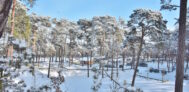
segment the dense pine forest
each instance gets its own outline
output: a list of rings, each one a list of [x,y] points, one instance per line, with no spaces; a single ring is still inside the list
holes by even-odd
[[[68,19],[64,17],[59,18],[54,16],[43,15],[32,11],[34,7],[38,7],[41,0],[0,0],[0,81],[0,92],[188,92],[189,88],[189,15],[188,17],[189,11],[187,7],[187,0],[179,0],[179,3],[176,3],[171,0],[157,0],[160,5],[157,10],[143,7],[133,9],[126,20],[120,15],[119,17],[107,14],[100,15],[98,14],[94,14],[90,17],[82,18],[76,20]],[[170,12],[178,13],[178,17],[171,19],[175,21],[171,29],[169,23],[170,20],[165,17],[164,12]],[[57,7],[55,4],[48,7]],[[53,2],[59,2],[62,0],[57,0]],[[66,4],[69,1],[63,0]],[[121,0],[117,0],[116,2],[121,2]],[[70,2],[74,2],[74,0],[70,0]],[[90,7],[90,5],[84,8]]]

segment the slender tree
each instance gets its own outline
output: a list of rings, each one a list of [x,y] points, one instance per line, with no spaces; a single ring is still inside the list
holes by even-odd
[[[140,39],[139,50],[137,54],[137,58],[136,61],[137,59],[136,65],[133,76],[132,82],[132,86],[134,86],[135,82],[136,75],[139,62],[141,53],[142,52],[142,48],[144,43],[144,38],[146,35],[153,36],[159,36],[158,34],[165,30],[166,30],[166,22],[164,21],[162,16],[160,12],[153,11],[151,10],[142,9],[138,9],[133,11],[135,12],[130,16],[131,20],[128,22],[128,26],[135,29],[134,31],[139,31],[141,35]]]
[[[16,0],[13,0],[13,3],[11,17],[11,33],[10,33],[12,37],[14,33],[15,22],[14,24],[15,18],[15,10],[16,4]],[[8,50],[8,55],[6,56],[11,57],[11,62],[13,59],[13,55],[12,57],[13,53],[13,45],[10,45],[9,49]]]

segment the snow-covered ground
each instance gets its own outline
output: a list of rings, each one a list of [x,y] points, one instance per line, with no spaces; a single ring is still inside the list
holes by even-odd
[[[62,68],[58,67],[58,62],[52,62],[51,65],[51,69],[50,76],[53,77],[58,77],[58,71],[61,71],[61,74],[65,77],[65,81],[59,85],[60,89],[64,92],[93,92],[92,87],[95,85],[97,85],[95,81],[94,76],[96,73],[91,70],[90,71],[90,77],[87,77],[87,66],[73,65],[70,66],[70,67],[66,64],[65,63],[65,68]],[[17,83],[22,80],[25,82],[26,86],[24,89],[26,91],[32,87],[38,89],[43,86],[46,85],[51,87],[53,84],[50,78],[47,77],[48,69],[48,62],[43,62],[38,67],[36,63],[35,69],[35,73],[33,75],[30,71],[30,68],[28,68],[32,65],[26,66],[22,66],[22,68],[16,71],[19,73],[19,76],[13,79],[14,82]],[[112,81],[111,80],[106,74],[111,75],[111,69],[108,70],[110,71],[105,71],[108,69],[104,68],[105,72],[104,73],[104,78],[102,78],[101,71],[100,69],[99,71],[98,78],[95,80],[99,82],[99,87],[97,92],[113,92],[113,90],[118,90],[114,92],[123,92],[123,89],[118,87],[124,87],[124,82],[125,80],[127,84],[126,87],[129,88],[130,86],[133,74],[133,70],[129,69],[131,67],[129,66],[125,66],[128,70],[121,71],[123,70],[119,69],[119,73],[117,78],[116,75],[116,69],[114,69],[114,74],[113,79],[117,81],[120,85],[121,86],[119,86]],[[149,79],[148,79],[137,76],[136,80],[135,87],[141,89],[145,92],[173,92],[174,90],[175,75],[175,71],[166,74],[163,79],[167,81],[165,82]],[[161,80],[162,76],[161,72],[159,73],[150,73],[149,71],[150,67],[157,68],[157,63],[149,62],[147,67],[139,67],[139,73],[137,74],[144,76],[148,76],[149,78],[153,78]],[[188,92],[189,88],[189,80],[184,80],[184,92]],[[167,63],[162,63],[164,64],[160,64],[160,70],[164,70],[163,69],[167,70]],[[54,92],[55,88],[52,87],[49,91],[50,92]],[[99,64],[96,64],[91,67],[92,70],[92,67],[96,67],[98,69]],[[186,74],[189,74],[189,70],[188,70]],[[75,70],[78,69],[80,70]]]

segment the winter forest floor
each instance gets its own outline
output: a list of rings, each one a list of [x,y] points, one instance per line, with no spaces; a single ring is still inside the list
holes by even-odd
[[[113,72],[114,74],[113,78],[113,82],[110,77],[111,73],[111,68],[108,69],[104,67],[104,75],[102,79],[102,71],[103,70],[99,69],[99,64],[93,64],[89,73],[89,78],[87,75],[87,67],[85,64],[84,66],[73,64],[70,66],[66,62],[63,68],[59,66],[61,65],[57,62],[51,62],[50,77],[50,78],[47,77],[48,71],[48,62],[42,62],[38,65],[36,62],[33,72],[32,66],[32,63],[24,64],[23,62],[20,69],[15,69],[12,67],[6,70],[4,74],[9,73],[10,73],[10,75],[6,77],[6,76],[2,78],[3,82],[0,86],[4,85],[3,91],[9,90],[9,92],[55,92],[58,88],[63,92],[123,92],[124,88],[131,89],[129,90],[139,89],[139,88],[145,92],[172,92],[174,91],[175,73],[175,69],[174,71],[175,66],[175,64],[173,68],[173,72],[168,72],[163,78],[164,81],[162,83],[162,75],[161,71],[158,73],[150,73],[149,70],[151,68],[156,68],[156,70],[158,66],[157,62],[147,62],[148,66],[149,67],[141,67],[137,68],[139,69],[138,75],[136,79],[135,88],[130,87],[131,82],[134,70],[129,68],[131,67],[126,65],[125,64],[124,71],[123,72],[121,68],[118,69],[118,77],[117,74],[117,70],[115,67]],[[184,92],[188,92],[189,88],[189,80],[184,80]],[[160,63],[160,70],[164,70],[168,71],[167,67],[167,63],[165,61],[162,63]],[[60,81],[58,78],[60,77],[58,72],[60,72],[60,75],[64,76],[64,81]],[[186,73],[187,74],[189,74],[189,68]],[[97,69],[97,72],[96,72],[92,70]],[[56,82],[52,80],[55,78]],[[3,67],[6,68],[5,64]],[[172,70],[172,67],[169,69]],[[121,65],[122,63],[118,64]]]

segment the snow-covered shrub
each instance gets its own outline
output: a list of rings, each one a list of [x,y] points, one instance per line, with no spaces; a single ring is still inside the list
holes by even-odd
[[[93,79],[93,83],[94,83],[92,87],[90,88],[94,91],[92,92],[98,92],[99,87],[100,89],[101,83],[101,79],[99,79],[100,71],[97,70],[96,67],[93,67],[92,70],[94,72]]]
[[[40,87],[39,88],[40,92],[45,92],[46,90],[46,92],[52,89],[51,88],[51,87],[47,86],[49,85],[44,85]]]

